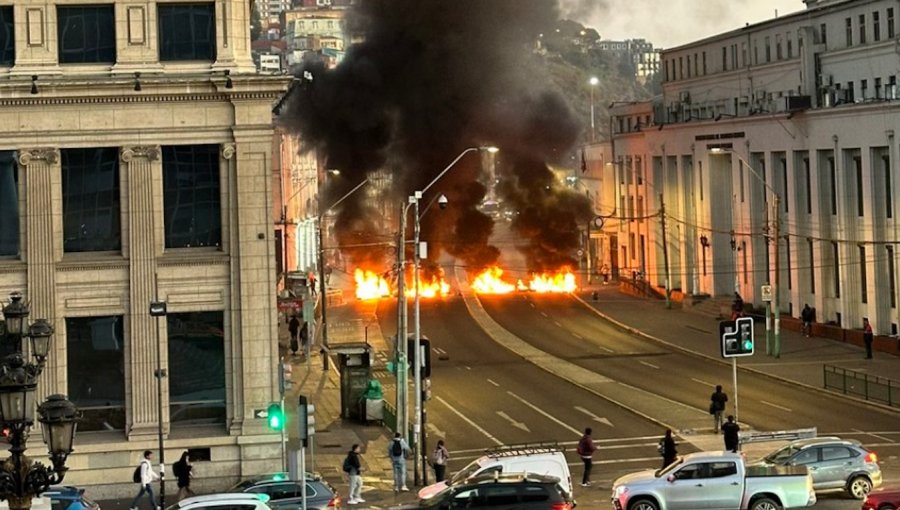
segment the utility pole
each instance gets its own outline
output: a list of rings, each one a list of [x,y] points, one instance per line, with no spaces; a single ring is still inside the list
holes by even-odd
[[[667,242],[666,214],[665,210],[664,197],[662,193],[659,194],[660,206],[660,211],[662,234],[662,242],[664,263],[665,279],[665,295],[666,307],[667,309],[671,308],[671,301],[670,280],[671,282]]]
[[[422,404],[421,393],[421,334],[420,311],[419,269],[421,256],[419,243],[420,236],[419,202],[422,197],[422,193],[417,191],[410,199],[413,203],[415,216],[414,231],[414,267],[413,271],[414,287],[414,302],[415,312],[414,316],[415,338],[415,350],[413,354],[414,371],[413,369],[415,399],[414,404],[414,430],[412,447],[414,456],[414,480],[417,485],[419,481],[419,464],[418,459],[425,453],[421,450],[420,437],[422,424],[421,419]]]
[[[398,328],[396,339],[397,362],[396,371],[396,398],[397,426],[396,431],[409,441],[408,435],[407,376],[407,309],[405,290],[405,243],[406,217],[407,207],[400,205],[400,226],[398,240]]]
[[[320,212],[318,226],[318,236],[319,250],[318,254],[319,280],[321,307],[321,312],[322,352],[322,356],[323,370],[327,371],[329,367],[328,352],[327,306],[327,296],[325,279],[324,254],[325,249],[324,244],[324,213]]]
[[[779,241],[780,235],[780,196],[774,192],[774,223],[773,227],[774,249],[774,274],[772,290],[772,306],[774,318],[774,348],[773,353],[775,358],[780,358],[781,343],[780,340],[780,309],[779,296],[780,290],[779,286],[780,278],[780,245]]]

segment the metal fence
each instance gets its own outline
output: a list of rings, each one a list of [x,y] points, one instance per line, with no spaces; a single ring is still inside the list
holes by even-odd
[[[892,406],[900,406],[900,382],[881,377],[870,375],[860,371],[827,365],[823,365],[824,387],[840,391],[845,394],[857,396],[869,400],[886,404]]]

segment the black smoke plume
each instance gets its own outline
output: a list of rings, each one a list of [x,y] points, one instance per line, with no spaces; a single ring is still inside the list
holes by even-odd
[[[340,179],[332,180],[325,194],[325,207],[377,170],[387,168],[392,171],[394,203],[425,186],[465,148],[494,144],[501,149],[497,157],[501,180],[499,190],[506,206],[520,212],[512,226],[528,242],[525,250],[530,270],[552,269],[575,262],[570,258],[578,244],[578,227],[590,219],[590,203],[580,195],[565,190],[554,179],[546,164],[567,155],[580,129],[563,97],[553,89],[533,50],[540,33],[559,19],[555,0],[360,0],[348,16],[348,24],[364,41],[349,48],[341,64],[330,70],[321,62],[308,62],[297,75],[298,80],[281,114],[281,122],[300,135],[306,146],[316,148],[326,161],[327,168],[341,170]],[[482,156],[473,151],[425,195],[423,205],[442,192],[451,200],[447,211],[431,210],[423,220],[422,238],[431,240],[431,261],[442,247],[476,269],[495,263],[500,252],[488,243],[494,225],[490,218],[475,209],[484,199],[487,187],[480,183]],[[340,205],[336,228],[342,245],[363,244],[376,238],[383,220],[360,191]],[[356,264],[369,260],[377,250],[361,250],[350,254]]]

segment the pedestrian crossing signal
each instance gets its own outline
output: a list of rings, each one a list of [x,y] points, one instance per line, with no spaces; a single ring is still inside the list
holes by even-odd
[[[732,321],[723,321],[719,323],[719,331],[721,343],[721,354],[723,358],[750,356],[754,354],[755,343],[754,334],[753,319],[749,317],[742,317]]]
[[[267,412],[267,418],[268,426],[271,430],[278,431],[283,430],[285,423],[285,418],[283,410],[280,404],[276,403],[273,403],[269,405]]]

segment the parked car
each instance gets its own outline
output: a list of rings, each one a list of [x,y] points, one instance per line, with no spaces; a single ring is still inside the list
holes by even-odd
[[[638,472],[621,477],[613,483],[612,500],[615,510],[695,510],[703,508],[714,508],[718,510],[779,510],[785,508],[809,507],[816,503],[816,497],[811,478],[804,468],[773,466],[745,466],[742,454],[727,452],[702,452],[685,455],[664,469]]]
[[[473,461],[445,481],[433,484],[419,490],[418,495],[419,499],[427,499],[435,496],[449,486],[455,485],[475,476],[494,473],[530,473],[553,476],[559,479],[562,489],[568,494],[573,494],[571,476],[564,452],[561,448],[553,444],[539,444],[534,446],[524,445],[514,445],[506,446],[493,450],[488,450],[485,455]]]
[[[201,496],[197,496],[186,498],[166,508],[166,510],[272,510],[266,503],[268,497],[262,494],[226,493],[224,494],[214,494]]]
[[[231,488],[232,492],[241,492],[255,494],[264,494],[269,497],[268,505],[276,510],[293,510],[301,507],[302,499],[302,487],[301,482],[291,480],[281,473],[243,481]],[[327,482],[315,475],[307,473],[305,483],[306,484],[307,510],[331,510],[340,509],[342,501],[336,490]]]
[[[845,490],[852,498],[863,499],[874,488],[880,487],[882,483],[882,474],[877,461],[877,455],[864,447],[856,440],[845,440],[835,437],[821,437],[794,441],[762,459],[762,463],[771,465],[792,466],[806,466],[813,480],[813,486],[816,491],[835,490]]]
[[[561,486],[557,477],[526,473],[509,473],[501,474],[495,471],[489,474],[473,477],[447,488],[427,499],[421,499],[417,505],[403,506],[400,510],[423,509],[444,510],[462,508],[483,508],[493,510],[571,510],[575,507],[571,497]]]
[[[100,505],[84,496],[85,490],[70,486],[55,486],[50,488],[42,494],[42,497],[50,499],[52,510],[100,510]]]
[[[897,510],[900,506],[900,489],[893,490],[872,492],[867,495],[862,505],[862,510]]]

